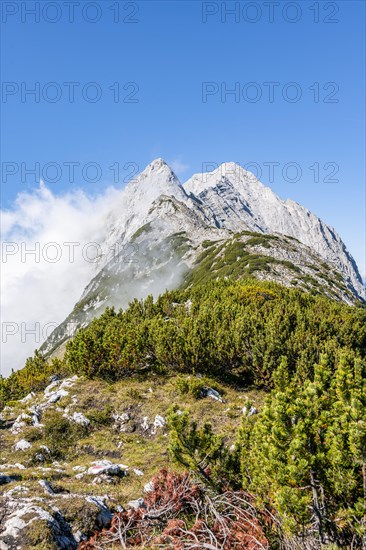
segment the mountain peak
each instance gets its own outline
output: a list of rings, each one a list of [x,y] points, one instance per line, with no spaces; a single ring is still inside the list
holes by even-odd
[[[158,157],[150,163],[148,164],[144,171],[144,172],[147,171],[151,172],[156,171],[168,171],[173,173],[173,171],[163,158]]]
[[[158,158],[153,161],[140,173],[130,180],[127,186],[122,190],[118,199],[113,206],[108,218],[108,229],[106,238],[103,244],[103,250],[111,250],[113,247],[113,242],[118,238],[129,239],[137,229],[143,225],[147,215],[152,205],[159,197],[164,195],[174,197],[179,201],[186,202],[188,197],[175,174],[165,161],[161,158]],[[106,255],[104,260],[108,259],[108,255]]]
[[[225,180],[227,181],[236,188],[242,189],[243,186],[252,188],[253,190],[262,191],[265,187],[257,178],[254,174],[248,171],[239,164],[235,162],[225,162],[210,172],[198,173],[194,174],[191,178],[184,183],[183,186],[188,193],[193,193],[195,196],[208,189],[216,187],[221,181]]]
[[[182,192],[185,195],[180,182],[176,175],[167,163],[161,158],[157,158],[147,165],[146,168],[130,181],[126,188],[131,195],[135,196],[142,192],[148,196],[152,195],[155,199],[160,194],[168,194],[181,196]]]
[[[170,166],[161,158],[157,158],[147,165],[145,169],[133,179],[129,183],[127,187],[134,193],[143,188],[147,188],[146,191],[150,196],[151,192],[157,199],[157,194],[168,194],[181,197],[186,194],[184,191],[178,178]]]
[[[284,284],[294,281],[294,286],[314,282],[313,290],[324,284],[317,279],[321,267],[325,282],[333,286],[332,296],[352,304],[355,299],[365,299],[365,290],[355,262],[342,241],[335,231],[307,209],[291,200],[284,201],[246,169],[234,162],[223,163],[210,172],[196,174],[182,186],[174,173],[162,158],[153,161],[122,190],[106,220],[105,235],[96,267],[96,275],[89,283],[71,317],[49,337],[43,349],[56,349],[65,338],[68,324],[72,318],[78,325],[85,324],[108,304],[121,308],[128,295],[159,290],[177,282],[184,266],[191,269],[201,252],[206,249],[205,242],[222,242],[240,233],[247,237],[255,237],[249,245],[254,247],[252,251],[255,256],[266,255],[279,262],[279,271],[266,270],[261,261],[253,264],[251,273],[257,271],[259,278],[283,277]],[[246,261],[248,238],[241,254],[233,255],[232,273],[241,273],[252,265]],[[126,249],[136,255],[130,264],[127,254],[115,253]],[[219,261],[205,264],[206,272],[223,262]],[[284,274],[283,269],[288,266],[290,273]],[[246,264],[240,264],[242,254]],[[282,245],[276,248],[280,239]],[[300,273],[299,266],[305,269]]]

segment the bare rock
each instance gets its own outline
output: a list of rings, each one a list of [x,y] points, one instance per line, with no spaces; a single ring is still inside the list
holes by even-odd
[[[20,399],[21,404],[22,403],[26,403],[32,400],[35,395],[35,393],[33,392],[31,392],[24,397],[25,398]]]
[[[2,531],[0,535],[0,550],[10,550],[19,548],[30,548],[33,541],[29,538],[31,531],[33,522],[41,522],[44,526],[45,533],[50,533],[55,543],[55,548],[62,550],[75,550],[77,545],[69,526],[61,514],[52,511],[52,509],[46,510],[42,507],[42,499],[35,500],[35,499],[20,498],[15,499],[10,496],[5,498],[3,509],[3,514]]]
[[[242,413],[245,415],[250,416],[257,414],[258,414],[258,410],[254,406],[250,406],[249,408],[246,406],[245,405],[242,409]]]
[[[156,434],[158,429],[162,428],[165,426],[166,422],[165,418],[159,415],[156,415],[153,423],[151,431],[151,435],[155,435]]]
[[[104,473],[101,474],[96,476],[95,476],[92,482],[93,485],[98,484],[112,484],[116,482],[116,478],[111,476]],[[85,474],[81,474],[82,476]]]
[[[87,418],[86,418],[84,414],[80,412],[74,412],[71,418],[72,421],[76,423],[86,427],[90,425],[90,420]]]
[[[220,393],[213,389],[208,387],[203,387],[201,391],[201,396],[204,397],[210,397],[210,398],[220,402],[223,403],[225,402],[220,394]]]
[[[32,444],[25,440],[26,439],[21,439],[15,444],[14,449],[17,451],[21,450],[22,451],[26,450],[32,447]]]
[[[121,464],[114,464],[108,460],[101,460],[99,461],[92,462],[92,466],[87,470],[88,475],[99,475],[103,474],[112,475],[116,475],[127,474],[128,466]]]
[[[135,508],[133,509],[137,510],[140,508],[146,508],[146,505],[144,499],[140,497],[139,499],[129,501],[127,504],[130,508]]]
[[[49,482],[46,480],[39,480],[39,485],[43,488],[45,493],[49,495],[54,496],[56,493]]]
[[[154,491],[155,488],[153,482],[151,481],[145,484],[143,489],[145,493]]]

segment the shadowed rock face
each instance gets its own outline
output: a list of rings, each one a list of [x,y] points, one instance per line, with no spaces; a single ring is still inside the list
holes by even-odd
[[[101,245],[101,253],[96,264],[95,274],[67,319],[51,334],[40,350],[47,354],[52,353],[80,327],[88,324],[92,318],[101,314],[107,306],[125,307],[132,298],[143,298],[150,294],[157,295],[167,289],[177,288],[196,266],[205,241],[229,242],[235,234],[249,231],[261,235],[277,235],[275,246],[249,248],[248,253],[270,256],[282,262],[292,262],[303,271],[301,275],[314,277],[308,266],[313,265],[318,271],[323,263],[329,272],[317,286],[327,286],[324,281],[335,276],[339,287],[335,297],[348,303],[365,298],[365,290],[355,262],[337,233],[304,207],[291,200],[283,200],[237,163],[225,163],[212,172],[195,175],[182,185],[167,164],[160,158],[153,162],[123,190],[106,220],[105,237]],[[252,275],[288,284],[292,282],[282,263],[282,270],[253,271]],[[290,248],[288,237],[293,238]]]

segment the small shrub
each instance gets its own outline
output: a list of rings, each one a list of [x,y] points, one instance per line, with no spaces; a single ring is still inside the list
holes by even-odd
[[[15,372],[13,371],[9,377],[4,379],[0,375],[0,409],[7,405],[16,404],[16,400],[23,398],[29,393],[43,390],[49,383],[50,376],[56,374],[59,376],[65,376],[69,374],[68,368],[65,361],[55,358],[48,362],[39,351],[36,350],[34,356],[27,359],[24,368]]]
[[[187,472],[179,474],[162,469],[152,480],[154,489],[146,494],[144,499],[147,513],[142,515],[140,510],[133,510],[118,512],[113,516],[110,528],[103,530],[79,545],[79,550],[91,550],[99,548],[172,548],[176,549],[191,548],[238,548],[242,550],[267,549],[268,543],[261,525],[261,518],[253,508],[253,496],[241,491],[228,491],[223,495],[216,495],[191,478]],[[154,519],[158,516],[159,520]]]
[[[137,401],[141,400],[142,397],[140,391],[135,388],[129,388],[126,393],[128,397],[132,399],[133,400]]]
[[[56,504],[61,513],[67,522],[71,525],[74,532],[78,530],[87,535],[91,533],[97,526],[97,518],[100,512],[99,508],[96,504],[86,501],[82,496],[70,499],[60,499]]]
[[[45,550],[53,550],[55,547],[55,542],[53,537],[52,532],[45,520],[35,519],[25,528],[25,535],[27,542],[26,548],[30,549]]]
[[[53,461],[51,454],[48,450],[44,448],[44,445],[36,444],[38,445],[33,445],[31,449],[26,452],[25,457],[29,466],[39,465],[43,465],[49,463]]]
[[[189,378],[188,381],[189,394],[193,396],[196,399],[203,397],[203,390],[205,386],[204,380],[203,379],[195,378]]]
[[[179,394],[185,394],[189,393],[189,379],[181,376],[176,379],[175,384],[176,390],[177,390]]]
[[[68,451],[74,444],[78,438],[82,437],[87,432],[87,428],[75,423],[71,422],[59,412],[51,410],[45,413],[43,422],[44,424],[44,439],[45,443],[50,449],[52,458],[64,458]]]
[[[40,428],[28,426],[23,429],[22,433],[22,437],[28,441],[34,443],[32,442],[39,441],[42,437],[42,432]]]
[[[113,419],[112,415],[113,411],[113,407],[109,404],[98,410],[92,410],[85,415],[90,421],[93,425],[102,426],[106,426],[112,423]]]

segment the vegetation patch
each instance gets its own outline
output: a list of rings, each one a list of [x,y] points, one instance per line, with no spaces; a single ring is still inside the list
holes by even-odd
[[[208,387],[218,392],[220,395],[224,395],[224,389],[215,381],[206,377],[200,377],[200,378],[189,376],[179,376],[176,380],[176,387],[179,394],[186,394],[190,395],[196,399],[204,398],[206,393],[205,391]]]
[[[1,381],[1,398],[4,405],[3,416],[2,462],[9,462],[8,475],[19,470],[28,495],[39,496],[39,480],[59,480],[58,489],[73,496],[64,499],[62,513],[69,522],[87,533],[93,532],[97,510],[82,503],[82,494],[110,494],[125,510],[128,499],[143,496],[145,509],[115,512],[110,528],[92,535],[79,549],[98,548],[108,540],[118,547],[127,547],[153,543],[157,546],[239,548],[278,548],[289,550],[300,548],[361,548],[365,538],[366,424],[366,306],[351,307],[324,297],[243,276],[243,267],[253,262],[259,266],[264,259],[249,254],[244,243],[234,239],[228,244],[206,248],[203,263],[210,263],[210,276],[201,270],[202,284],[192,284],[154,298],[132,301],[124,311],[109,309],[76,334],[62,360],[47,363],[39,353],[27,361],[24,369]],[[73,396],[43,407],[42,428],[25,424],[17,434],[8,429],[19,414],[37,403],[45,405],[45,396],[39,393],[23,403],[15,401],[34,389],[40,392],[55,370],[79,376],[72,387]],[[48,524],[32,520],[27,533],[30,548],[58,548]],[[128,476],[92,476],[87,470],[96,459],[128,464]],[[42,443],[50,449],[51,459],[46,464],[29,463],[28,451],[14,453],[14,444],[24,437],[32,443],[31,454],[39,451]],[[87,415],[91,423],[87,428],[70,420],[74,411]],[[297,275],[298,284],[320,285],[315,277]],[[219,392],[223,400],[215,399],[204,391],[207,387]],[[146,494],[143,487],[152,477],[156,485]],[[241,265],[241,277],[235,270],[229,275],[235,265]],[[60,495],[51,496],[52,502],[61,501]]]
[[[35,519],[29,523],[29,525],[25,528],[25,532],[24,534],[26,542],[26,550],[36,549],[37,550],[54,550],[56,542],[53,535],[52,531],[47,521],[40,519]]]
[[[72,526],[72,530],[75,532],[79,530],[86,535],[90,535],[98,526],[98,516],[100,512],[100,508],[95,503],[87,501],[85,498],[79,497],[69,498],[55,499],[54,504],[58,509],[66,521]]]
[[[270,240],[278,241],[279,239],[278,237],[273,235],[267,234],[257,234],[257,235],[250,238],[246,241],[246,245],[254,246],[257,245],[262,246],[266,248],[271,248]]]

